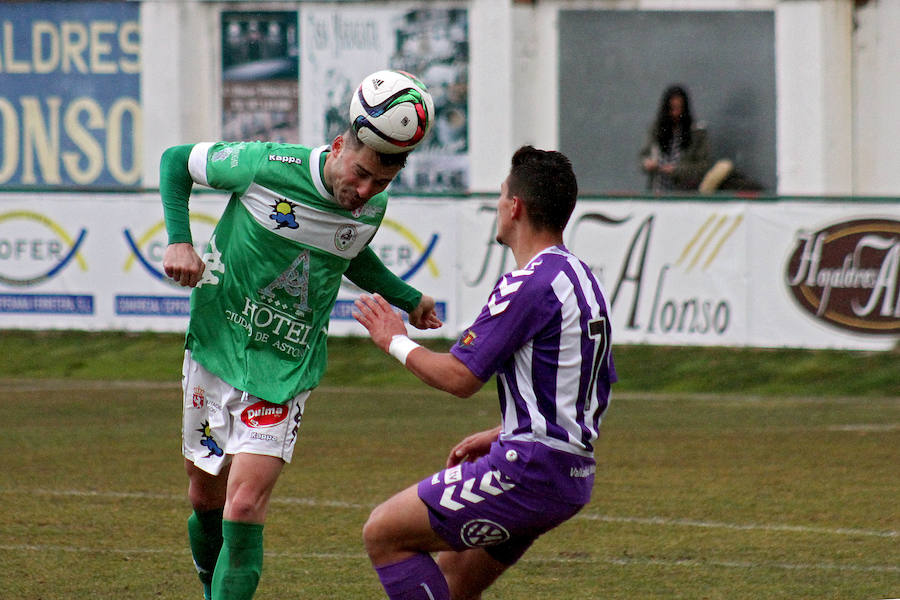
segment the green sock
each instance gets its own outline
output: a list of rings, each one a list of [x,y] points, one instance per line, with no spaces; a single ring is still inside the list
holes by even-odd
[[[212,584],[212,597],[216,600],[251,600],[256,590],[262,569],[263,557],[263,524],[238,522],[223,520],[223,544],[214,570]]]
[[[195,512],[188,518],[188,534],[195,567],[204,589],[204,596],[206,600],[212,600],[212,581],[214,569],[223,543],[222,530],[223,509],[209,511]]]

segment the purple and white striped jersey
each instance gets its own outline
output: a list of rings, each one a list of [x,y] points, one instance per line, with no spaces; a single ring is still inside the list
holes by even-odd
[[[553,246],[539,253],[522,269],[512,271],[501,277],[475,322],[466,330],[450,351],[484,382],[496,372],[502,417],[501,439],[540,442],[552,448],[584,456],[593,456],[593,442],[597,438],[601,418],[608,405],[611,384],[617,380],[610,347],[610,326],[606,300],[600,286],[587,266],[563,246]]]

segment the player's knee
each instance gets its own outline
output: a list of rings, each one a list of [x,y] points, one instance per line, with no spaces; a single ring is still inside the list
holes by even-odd
[[[188,497],[193,509],[199,512],[221,509],[225,503],[225,496],[224,492],[219,486],[210,484],[208,481],[203,481],[192,478],[188,490]]]
[[[390,549],[388,542],[390,539],[384,526],[382,518],[383,510],[383,506],[378,506],[370,513],[369,517],[363,527],[363,537],[364,545],[372,563],[376,565],[382,564],[385,559],[385,557],[389,555]]]

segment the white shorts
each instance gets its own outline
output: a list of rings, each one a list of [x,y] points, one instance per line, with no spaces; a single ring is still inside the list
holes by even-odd
[[[197,467],[213,475],[218,475],[222,468],[229,464],[234,454],[245,453],[278,457],[290,463],[301,422],[303,410],[310,391],[303,392],[285,404],[274,404],[237,389],[215,376],[191,358],[191,352],[186,350],[183,367],[183,417],[182,444],[184,456]]]

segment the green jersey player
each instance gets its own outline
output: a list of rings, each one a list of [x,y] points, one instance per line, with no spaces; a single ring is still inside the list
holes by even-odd
[[[410,324],[422,329],[440,327],[433,299],[410,287],[387,269],[368,246],[382,221],[387,203],[386,188],[405,164],[406,154],[382,154],[361,143],[351,128],[326,147],[315,148],[277,143],[203,143],[170,147],[162,156],[160,188],[169,240],[163,261],[166,274],[181,285],[193,287],[183,372],[183,450],[193,510],[187,524],[193,557],[207,599],[252,599],[262,567],[262,531],[270,496],[284,463],[290,462],[306,399],[325,371],[327,326],[343,275],[365,290],[376,291],[409,314]],[[203,257],[194,251],[189,225],[188,199],[194,182],[232,193]]]

